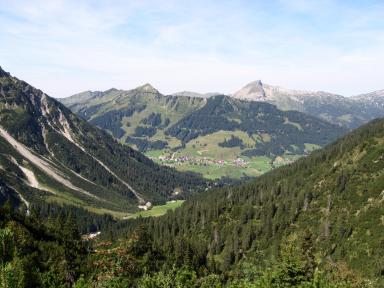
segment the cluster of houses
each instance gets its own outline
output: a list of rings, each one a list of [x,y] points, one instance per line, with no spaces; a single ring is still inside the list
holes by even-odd
[[[248,165],[248,164],[245,160],[241,158],[236,158],[238,159],[233,160],[233,163],[238,167],[246,168]]]
[[[180,165],[187,162],[190,164],[195,165],[214,165],[223,166],[231,163],[238,167],[247,167],[248,163],[243,159],[242,158],[238,158],[230,162],[229,161],[212,159],[205,157],[201,157],[185,156],[185,155],[177,157],[173,154],[171,155],[162,155],[158,157],[158,160],[165,164],[173,164]]]

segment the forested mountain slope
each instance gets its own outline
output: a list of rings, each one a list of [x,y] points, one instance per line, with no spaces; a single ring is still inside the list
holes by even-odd
[[[0,199],[11,198],[11,201],[26,205],[27,210],[30,204],[47,203],[69,204],[100,212],[125,212],[137,209],[137,204],[147,202],[162,203],[171,198],[184,196],[206,187],[206,182],[196,175],[177,172],[169,168],[159,166],[143,155],[127,146],[119,144],[107,133],[92,126],[74,114],[66,107],[46,94],[0,69]]]
[[[234,147],[239,146],[244,148],[240,155],[249,156],[263,156],[274,157],[284,155],[285,153],[296,154],[304,154],[306,149],[306,144],[314,144],[323,146],[333,141],[343,134],[344,130],[319,119],[294,111],[289,111],[283,112],[272,105],[267,103],[240,101],[227,96],[222,95],[209,98],[204,106],[188,115],[169,128],[166,133],[179,139],[185,145],[195,138],[221,131],[228,131],[228,135],[236,131],[242,131],[255,141],[253,142],[244,143],[241,139],[233,137],[234,140],[228,139],[222,143],[219,143],[221,147]]]
[[[303,237],[311,242],[312,248],[306,248],[305,253],[313,253],[315,265],[322,269],[331,265],[331,270],[348,274],[347,278],[352,279],[354,275],[362,275],[371,279],[370,285],[357,287],[382,287],[384,283],[384,251],[383,247],[384,235],[383,223],[384,213],[384,120],[376,120],[351,133],[334,143],[294,163],[270,172],[247,184],[237,187],[228,187],[195,196],[176,210],[156,219],[142,219],[130,222],[129,230],[134,230],[138,227],[148,232],[149,245],[158,253],[165,256],[164,263],[175,263],[179,266],[185,264],[201,275],[208,273],[223,273],[229,277],[235,273],[246,273],[244,269],[249,264],[259,267],[262,271],[287,251],[281,250],[286,243]],[[271,286],[265,287],[289,287],[290,286]],[[354,271],[349,275],[348,269]]]
[[[245,176],[257,176],[271,169],[291,162],[317,148],[324,146],[343,134],[346,130],[314,117],[295,111],[281,111],[269,103],[242,101],[222,95],[215,95],[205,98],[182,96],[165,96],[148,84],[128,91],[112,89],[102,92],[86,92],[59,100],[81,117],[111,133],[119,141],[133,146],[159,162],[182,170],[200,172],[207,178],[216,179],[224,176],[232,178],[241,178]]]

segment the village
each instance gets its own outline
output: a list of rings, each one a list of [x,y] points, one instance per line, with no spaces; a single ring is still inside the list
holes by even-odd
[[[232,161],[224,160],[220,159],[220,160],[208,158],[209,157],[204,157],[188,156],[184,155],[177,157],[174,153],[169,155],[162,155],[152,160],[157,160],[157,161],[162,163],[162,164],[171,166],[187,164],[192,165],[208,166],[215,165],[220,166],[229,165],[233,165],[237,167],[243,168],[247,168],[249,163],[245,161],[245,160],[241,158],[237,158]]]

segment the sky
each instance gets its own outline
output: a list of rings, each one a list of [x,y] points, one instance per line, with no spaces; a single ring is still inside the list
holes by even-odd
[[[185,91],[233,93],[249,82],[260,79],[265,83],[296,89],[328,91],[348,96],[384,89],[384,1],[285,0],[192,1],[140,0],[87,0],[83,1],[35,0],[18,1],[0,0],[0,66],[13,75],[28,82],[53,97],[65,97],[86,90],[131,89],[149,82],[163,94]]]

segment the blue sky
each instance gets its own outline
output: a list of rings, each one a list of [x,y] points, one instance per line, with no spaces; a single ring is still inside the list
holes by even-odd
[[[129,89],[148,82],[165,94],[183,90],[232,93],[249,82],[258,79],[267,83],[295,89],[324,90],[348,96],[384,88],[384,1],[283,0],[269,1],[199,1],[168,1],[164,0],[138,1],[103,1],[99,0],[79,1],[19,1],[0,0],[0,65],[14,75],[27,81],[55,97],[62,97],[86,90],[105,90],[112,87]]]

